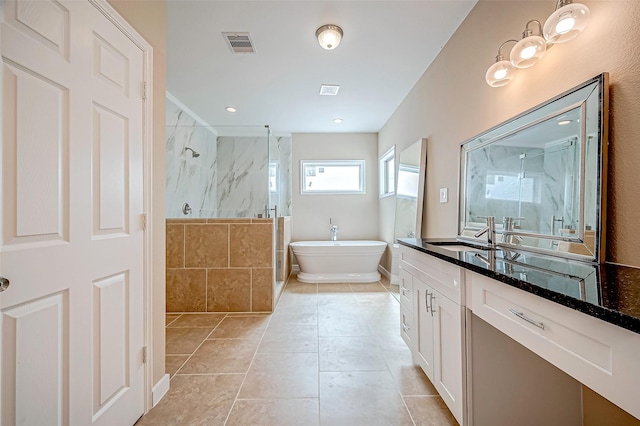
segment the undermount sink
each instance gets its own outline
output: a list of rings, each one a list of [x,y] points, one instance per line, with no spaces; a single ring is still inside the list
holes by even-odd
[[[458,242],[448,241],[447,242],[441,241],[428,242],[428,243],[443,249],[455,252],[485,252],[491,248],[478,246]]]
[[[470,246],[459,244],[455,244],[457,245],[439,245],[439,247],[448,250],[458,252],[482,252],[487,251],[487,249]]]

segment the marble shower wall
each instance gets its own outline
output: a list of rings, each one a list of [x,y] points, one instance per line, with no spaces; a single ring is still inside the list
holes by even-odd
[[[203,126],[168,99],[166,104],[166,200],[165,205],[167,218],[184,218],[182,207],[184,203],[188,203],[192,209],[191,217],[215,217],[217,210],[217,178],[216,168],[217,152],[216,135],[211,129]],[[187,146],[201,155],[194,157],[190,151],[184,151]]]
[[[291,215],[291,137],[274,137],[269,145],[266,132],[261,137],[217,137],[214,128],[204,126],[167,98],[166,119],[166,218],[249,218],[264,214],[266,206],[278,205],[278,215]],[[277,186],[269,193],[269,162],[277,167]],[[182,212],[183,203],[189,203],[193,213],[186,215]],[[194,157],[185,147],[191,148],[201,155]]]
[[[268,146],[265,130],[265,137],[217,137],[217,192],[218,198],[217,217],[255,217],[259,214],[264,214],[268,201]]]

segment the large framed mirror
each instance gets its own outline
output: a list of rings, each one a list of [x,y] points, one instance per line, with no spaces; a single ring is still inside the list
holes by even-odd
[[[396,200],[394,234],[394,243],[392,247],[391,278],[391,284],[396,284],[400,282],[399,273],[398,245],[396,242],[398,238],[421,238],[426,171],[427,153],[427,139],[423,138],[403,149],[400,153],[398,161],[398,172],[396,182]]]
[[[604,73],[462,144],[461,151],[459,222],[459,239],[476,243],[488,237],[476,237],[487,224],[487,217],[494,218],[497,245],[509,249],[520,249],[591,262],[603,262],[605,237],[608,113],[608,75]]]
[[[427,142],[426,138],[420,140],[403,149],[399,156],[396,192],[395,228],[394,231],[395,239],[400,238],[420,238],[423,212],[424,188],[426,172]]]

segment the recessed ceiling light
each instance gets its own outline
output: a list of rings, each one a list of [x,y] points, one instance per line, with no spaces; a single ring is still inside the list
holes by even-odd
[[[343,122],[344,120],[341,118],[334,118],[333,121],[334,123],[338,124]]]
[[[559,125],[566,125],[571,123],[573,121],[571,120],[563,120],[556,123]]]
[[[338,91],[339,91],[340,87],[339,85],[334,85],[322,84],[320,88],[319,94],[325,96],[333,96],[337,95]]]
[[[227,111],[233,113],[237,111],[237,109],[233,107],[229,106],[225,108],[226,110]]]

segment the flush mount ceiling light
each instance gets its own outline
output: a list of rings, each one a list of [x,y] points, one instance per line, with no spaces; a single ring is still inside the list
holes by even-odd
[[[572,120],[565,119],[565,120],[558,121],[557,125],[566,125],[572,123]]]
[[[537,20],[530,20],[526,25],[521,39],[512,49],[510,55],[510,60],[513,66],[517,68],[528,68],[536,64],[544,55],[547,49],[547,42],[542,36],[542,24]],[[532,23],[537,23],[538,27],[538,35],[534,35],[528,26]]]
[[[225,108],[227,112],[234,113],[238,110],[235,107],[229,106]]]
[[[549,16],[544,25],[543,30],[544,36],[550,43],[562,43],[570,40],[578,36],[585,28],[588,22],[590,12],[586,5],[579,3],[573,3],[572,0],[558,0],[556,6],[556,10]]]
[[[332,121],[337,124],[339,124],[343,122],[344,120],[341,118],[334,118]]]
[[[321,47],[327,50],[332,50],[336,48],[340,43],[343,33],[342,29],[336,25],[328,24],[330,25],[324,25],[320,27],[316,30],[316,36]]]
[[[495,59],[495,63],[487,70],[485,77],[488,84],[492,87],[500,87],[506,85],[513,79],[515,70],[511,62],[504,57],[501,52],[502,47],[509,42],[513,42],[517,43],[517,40],[508,40],[501,44],[498,50],[498,54]]]

